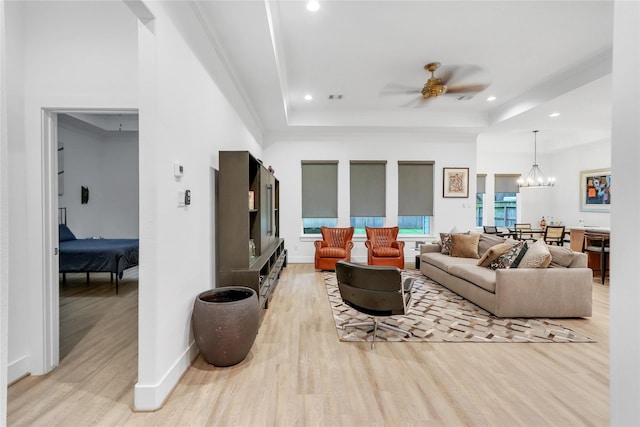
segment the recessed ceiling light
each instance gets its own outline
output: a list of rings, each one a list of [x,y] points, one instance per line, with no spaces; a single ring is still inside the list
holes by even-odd
[[[309,11],[315,12],[319,10],[320,6],[319,2],[317,1],[309,1],[306,6]]]
[[[489,96],[487,99],[487,101],[492,102],[490,101],[495,101],[497,98],[494,96]]]
[[[553,117],[551,118],[557,117],[561,114],[557,112],[555,112],[550,114],[549,113],[549,117]]]
[[[307,94],[304,96],[304,100],[309,101],[311,101],[313,98],[311,94]]]

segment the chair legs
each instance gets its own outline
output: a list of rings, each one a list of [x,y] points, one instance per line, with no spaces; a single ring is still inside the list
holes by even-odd
[[[379,322],[377,318],[374,318],[372,322],[362,322],[346,324],[340,327],[344,330],[349,327],[374,327],[369,332],[373,331],[372,341],[371,345],[371,349],[374,349],[376,336],[378,327],[381,328],[391,330],[405,335],[411,337],[412,333],[397,327],[387,324],[383,322]]]
[[[607,265],[606,258],[607,258],[607,254],[603,249],[601,252],[601,258],[600,262],[601,268],[601,279],[603,286],[605,283]]]

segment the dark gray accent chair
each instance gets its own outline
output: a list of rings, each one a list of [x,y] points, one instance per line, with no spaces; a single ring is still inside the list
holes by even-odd
[[[338,285],[341,296],[345,304],[361,312],[372,316],[372,320],[368,322],[349,323],[341,326],[343,330],[349,327],[372,327],[373,333],[371,348],[375,347],[375,340],[378,327],[401,333],[408,336],[412,336],[410,332],[379,321],[378,317],[387,317],[393,315],[403,315],[407,313],[411,298],[411,292],[414,281],[413,277],[402,280],[402,270],[392,266],[374,266],[358,264],[344,261],[338,261],[335,266]]]

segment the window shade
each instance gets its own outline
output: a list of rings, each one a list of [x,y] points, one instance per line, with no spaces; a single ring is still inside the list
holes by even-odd
[[[482,193],[486,193],[486,175],[484,174],[478,174],[477,177],[477,188],[476,192],[477,194]]]
[[[350,217],[382,217],[386,216],[386,162],[362,161],[351,161],[350,166]]]
[[[517,180],[521,175],[495,175],[495,184],[494,188],[496,193],[519,193],[519,188],[517,184]]]
[[[398,164],[398,216],[433,216],[433,162],[420,162],[400,161]]]
[[[302,161],[302,218],[337,218],[338,214],[337,202],[338,198],[338,161]]]

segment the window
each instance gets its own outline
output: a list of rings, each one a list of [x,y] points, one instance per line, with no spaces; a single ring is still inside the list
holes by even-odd
[[[482,174],[477,174],[476,207],[476,226],[480,227],[483,226],[483,222],[484,210],[483,206],[484,204],[484,194],[486,191],[486,175]]]
[[[365,234],[364,226],[382,227],[386,213],[386,161],[351,161],[350,166],[350,211],[351,223],[356,229],[354,234]]]
[[[433,214],[433,162],[427,161],[398,161],[398,225],[400,229],[399,234],[430,234],[431,218]]]
[[[351,224],[354,228],[354,234],[365,234],[366,232],[365,227],[383,227],[383,221],[384,217],[351,217]]]
[[[494,225],[500,227],[512,227],[517,221],[517,194],[519,191],[517,184],[518,175],[495,175],[494,217]]]
[[[335,227],[337,223],[337,218],[338,180],[337,171],[338,161],[302,161],[302,212],[303,234],[319,234],[321,226]]]

